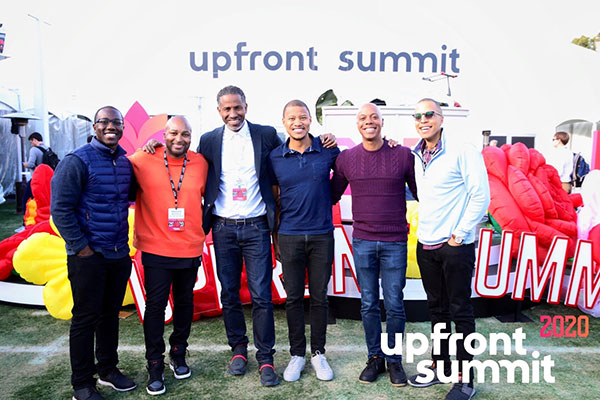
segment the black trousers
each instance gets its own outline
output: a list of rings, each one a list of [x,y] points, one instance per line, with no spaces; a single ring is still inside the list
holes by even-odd
[[[441,248],[433,250],[424,250],[422,244],[418,242],[417,251],[417,261],[420,269],[423,285],[427,295],[427,301],[432,323],[432,332],[434,325],[441,322],[446,323],[446,329],[441,331],[451,333],[451,320],[455,325],[456,333],[462,333],[464,338],[471,333],[475,332],[475,323],[473,307],[471,300],[471,283],[474,267],[475,258],[474,243],[460,246],[451,246],[446,243]],[[445,366],[449,366],[449,340],[442,340],[441,345],[441,354],[432,354],[433,360],[443,360]],[[463,340],[458,340],[456,360],[472,360],[473,356],[465,351]]]
[[[286,303],[286,313],[289,332],[290,352],[292,356],[304,356],[306,351],[306,344],[304,314],[304,297],[306,272],[308,272],[308,277],[310,300],[311,350],[312,354],[318,351],[324,354],[325,350],[328,308],[327,287],[331,276],[334,253],[334,245],[333,232],[316,235],[279,235],[279,245],[283,272],[284,286],[287,294]]]
[[[33,197],[31,186],[31,180],[30,180],[25,183],[24,191],[22,201],[22,206],[25,213],[27,209],[27,203],[29,199]]]
[[[146,298],[146,305],[143,324],[146,349],[146,360],[151,361],[162,361],[165,350],[164,331],[165,308],[167,304],[171,288],[173,293],[173,331],[168,340],[172,350],[177,345],[178,352],[184,352],[188,345],[187,339],[190,333],[194,307],[193,296],[193,288],[197,278],[198,267],[188,268],[172,268],[156,267],[145,265],[144,267]]]
[[[127,256],[119,259],[107,259],[99,252],[84,258],[74,255],[67,257],[68,274],[74,302],[69,337],[70,358],[72,371],[71,381],[75,390],[95,385],[95,380],[93,376],[96,372],[103,377],[118,365],[118,353],[117,355],[119,327],[118,313],[122,305],[127,283],[131,272],[131,258]],[[95,339],[95,356],[98,363],[96,368],[94,361],[94,337]]]

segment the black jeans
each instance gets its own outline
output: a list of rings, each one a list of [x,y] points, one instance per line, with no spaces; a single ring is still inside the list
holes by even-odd
[[[172,284],[173,290],[173,331],[169,338],[169,343],[171,347],[177,346],[184,350],[188,345],[187,340],[190,333],[194,307],[193,296],[193,289],[196,279],[198,268],[171,269],[160,267],[144,266],[146,298],[146,305],[143,325],[146,350],[146,360],[151,361],[162,361],[165,348],[165,343],[163,338],[165,321],[165,311]]]
[[[117,355],[119,327],[118,313],[122,305],[127,283],[131,272],[131,258],[127,256],[119,259],[106,259],[100,252],[93,255],[83,258],[76,255],[68,256],[67,262],[69,279],[73,297],[72,317],[69,338],[70,357],[72,372],[71,382],[75,390],[96,385],[93,376],[96,372],[103,377],[118,365],[118,353]],[[94,334],[95,336],[95,355],[98,362],[97,369],[94,363]]]
[[[454,321],[456,333],[463,333],[463,338],[469,334],[475,332],[475,323],[473,307],[471,300],[471,283],[474,267],[475,258],[474,243],[460,246],[451,246],[446,243],[439,249],[431,250],[424,250],[422,244],[418,242],[417,251],[417,261],[420,269],[423,285],[426,292],[429,311],[431,316],[432,328],[437,323],[446,323],[446,329],[440,331],[450,333],[451,329],[450,322]],[[441,354],[437,355],[432,353],[433,360],[443,360],[445,366],[449,366],[449,340],[441,340]],[[463,340],[458,340],[456,360],[472,360],[473,356],[465,351]]]
[[[287,293],[286,304],[286,313],[289,332],[290,352],[292,356],[304,356],[306,351],[306,343],[304,319],[304,300],[306,271],[308,275],[310,302],[311,350],[312,354],[318,351],[324,354],[325,350],[328,308],[327,287],[331,276],[334,253],[334,245],[333,232],[315,235],[279,235],[279,246],[283,271],[284,287]]]

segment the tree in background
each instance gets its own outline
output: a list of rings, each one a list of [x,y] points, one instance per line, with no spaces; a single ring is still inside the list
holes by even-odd
[[[593,37],[588,37],[584,35],[578,38],[574,38],[571,43],[596,51],[597,49],[597,42],[600,42],[600,33]]]

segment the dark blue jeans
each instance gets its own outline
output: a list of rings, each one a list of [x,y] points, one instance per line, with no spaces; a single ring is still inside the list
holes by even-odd
[[[252,300],[252,310],[254,343],[257,349],[256,357],[259,364],[273,364],[275,337],[273,307],[271,291],[272,275],[273,268],[270,233],[266,217],[258,221],[246,224],[229,224],[220,219],[215,219],[212,226],[212,232],[217,265],[217,273],[221,286],[221,299],[223,310],[223,316],[228,342],[232,349],[239,345],[245,345],[249,342],[246,333],[246,325],[240,298],[241,276],[243,264],[245,265],[248,285]]]
[[[451,320],[455,323],[456,333],[462,333],[464,338],[471,333],[475,332],[475,323],[473,306],[471,300],[471,283],[475,260],[475,251],[474,244],[468,244],[460,246],[451,246],[446,243],[441,248],[433,250],[424,250],[422,243],[417,244],[417,259],[422,278],[422,282],[427,295],[427,302],[431,318],[432,328],[437,323],[446,323],[446,328],[442,332],[451,333]],[[450,358],[449,353],[449,340],[441,340],[441,354],[432,354],[433,360],[443,360],[445,365],[449,365]],[[457,340],[457,360],[472,360],[473,356],[466,351],[462,340]]]
[[[172,350],[176,345],[185,351],[188,346],[187,340],[190,333],[193,316],[194,304],[193,289],[199,267],[192,268],[172,269],[161,267],[154,267],[146,265],[144,267],[146,298],[146,305],[143,325],[146,350],[146,360],[151,361],[162,361],[165,349],[164,334],[164,325],[165,311],[172,285],[173,301],[173,331],[169,338],[169,343]]]
[[[375,356],[384,357],[391,363],[402,361],[402,355],[384,355],[381,346],[381,337],[380,284],[380,276],[387,319],[386,324],[386,331],[388,335],[388,347],[391,349],[395,347],[395,334],[404,332],[406,319],[403,298],[403,290],[405,285],[407,261],[407,242],[395,242],[373,241],[353,238],[353,255],[361,296],[361,314],[368,351],[368,358]]]
[[[306,351],[306,344],[304,314],[305,277],[308,271],[308,277],[310,301],[311,351],[313,355],[318,351],[323,354],[325,353],[328,307],[327,287],[331,276],[334,253],[334,245],[333,232],[324,234],[312,235],[279,235],[279,246],[283,271],[284,285],[287,294],[286,303],[286,312],[289,334],[290,350],[291,356],[304,356]]]
[[[131,258],[127,256],[119,259],[107,259],[99,252],[84,258],[72,254],[67,258],[68,276],[70,283],[74,302],[69,337],[70,356],[72,372],[71,382],[75,390],[96,385],[93,376],[97,371],[103,377],[118,365],[118,353],[117,355],[119,326],[118,314],[122,304],[127,284],[131,271]],[[98,362],[97,369],[94,363],[94,338],[95,340],[95,354]]]

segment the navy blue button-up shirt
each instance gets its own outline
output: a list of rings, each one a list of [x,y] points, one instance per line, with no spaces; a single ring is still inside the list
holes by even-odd
[[[330,190],[330,173],[335,164],[335,160],[340,152],[338,148],[323,148],[319,137],[315,138],[311,134],[312,145],[302,153],[296,151],[289,148],[289,140],[272,150],[269,156],[269,169],[272,185],[278,185],[280,189],[280,200],[281,208],[278,233],[292,235],[321,234],[333,231]]]

